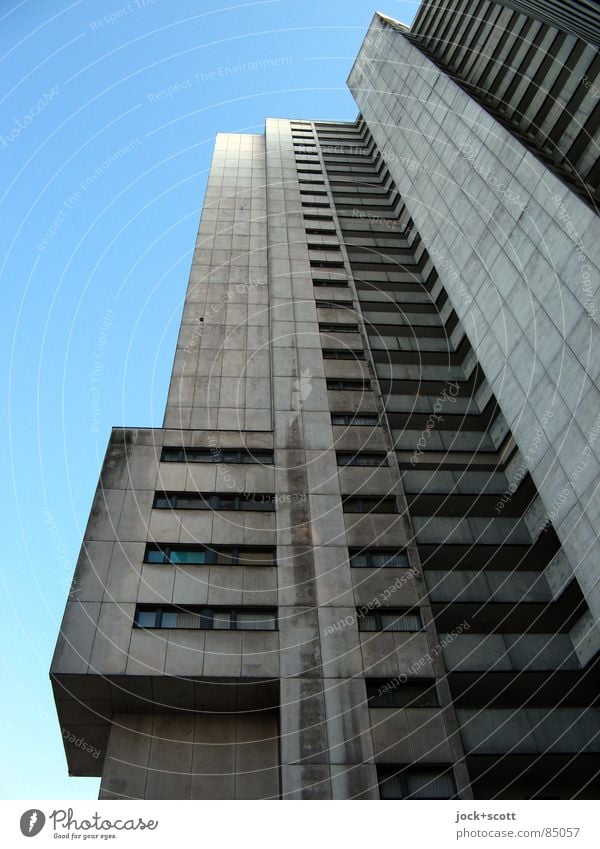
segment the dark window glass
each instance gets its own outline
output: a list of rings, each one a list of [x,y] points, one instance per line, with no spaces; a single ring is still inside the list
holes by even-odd
[[[331,414],[332,425],[341,425],[354,426],[358,425],[363,426],[374,426],[380,424],[377,415],[359,415],[349,413],[351,414]]]
[[[345,379],[327,379],[326,384],[328,390],[347,391],[371,391],[371,386],[369,381]]]
[[[378,568],[405,568],[409,566],[408,556],[405,550],[389,549],[384,548],[358,549],[351,548],[349,551],[351,567]]]
[[[388,466],[387,455],[383,452],[337,452],[337,464],[340,466],[352,466],[373,467]]]
[[[139,628],[166,628],[208,630],[277,630],[277,611],[272,608],[249,608],[203,607],[199,606],[183,607],[169,605],[153,607],[143,605],[136,608],[135,623]]]
[[[331,301],[316,299],[315,302],[317,308],[332,309],[352,309],[352,301]]]
[[[378,775],[380,795],[381,800],[406,799],[451,799],[456,797],[457,792],[451,766],[433,767],[407,767],[402,765],[378,767]]]
[[[341,349],[332,349],[324,348],[322,351],[322,355],[324,359],[334,359],[357,360],[364,360],[365,356],[364,351],[359,349],[351,349],[347,348]]]
[[[343,508],[344,512],[372,513],[397,513],[397,508],[396,500],[394,497],[364,496],[354,496],[348,496],[343,498]]]
[[[157,493],[154,502],[154,508],[159,509],[195,509],[275,511],[276,501],[274,494],[258,493]]]
[[[320,332],[333,333],[358,333],[359,329],[357,324],[347,323],[343,323],[319,323],[319,328]]]
[[[217,463],[255,463],[274,464],[274,451],[258,449],[222,449],[216,448],[188,448],[184,449],[172,448],[163,448],[161,462],[194,462]]]
[[[144,562],[149,563],[202,565],[207,564],[246,565],[276,565],[275,548],[262,548],[250,546],[219,546],[154,544],[147,546]]]
[[[370,610],[360,607],[357,612],[359,631],[379,632],[384,631],[405,632],[419,631],[422,626],[421,618],[418,609],[411,610],[405,609],[385,608]]]

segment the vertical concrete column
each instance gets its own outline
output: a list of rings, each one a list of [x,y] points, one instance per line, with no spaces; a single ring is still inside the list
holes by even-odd
[[[298,185],[289,122],[268,119],[266,126],[270,312],[272,351],[277,506],[278,585],[281,685],[281,761],[283,798],[331,798],[328,746],[321,672],[321,650],[315,581],[305,444],[307,427],[314,426],[327,438],[325,414],[312,421],[308,410],[314,408],[315,397],[323,396],[325,383],[319,368],[318,336],[315,332],[316,311],[314,305]]]

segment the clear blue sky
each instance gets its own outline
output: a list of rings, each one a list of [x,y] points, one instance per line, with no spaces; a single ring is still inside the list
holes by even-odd
[[[274,0],[224,5],[212,0],[109,0],[105,2],[28,0],[0,5],[1,108],[0,119],[1,242],[3,385],[2,419],[6,429],[3,457],[3,533],[2,697],[1,799],[96,799],[99,780],[69,778],[48,681],[48,669],[70,581],[111,426],[161,426],[171,363],[215,132],[262,132],[265,116],[352,120],[358,112],[344,82],[376,7],[371,0]],[[379,10],[410,24],[419,3],[388,0]],[[276,59],[250,71],[243,65]],[[180,84],[170,97],[156,93]]]

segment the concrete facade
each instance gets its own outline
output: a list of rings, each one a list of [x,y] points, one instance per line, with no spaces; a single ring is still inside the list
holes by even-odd
[[[571,503],[549,523],[548,513],[578,451],[588,445],[590,471],[597,449],[587,430],[596,376],[587,363],[582,391],[577,386],[585,337],[576,333],[583,309],[589,329],[593,311],[569,276],[546,282],[533,233],[554,227],[568,239],[557,212],[546,212],[532,187],[532,224],[500,202],[479,222],[458,195],[442,208],[436,161],[445,167],[436,139],[451,139],[433,120],[429,103],[446,82],[438,70],[427,103],[409,100],[433,131],[404,124],[404,88],[424,100],[420,68],[428,59],[395,28],[376,16],[349,82],[365,116],[350,124],[267,119],[264,135],[218,135],[190,274],[163,428],[113,430],[50,672],[71,775],[101,775],[101,798],[250,799],[510,798],[590,796],[597,792],[593,767],[600,745],[594,618],[598,601],[593,547],[572,512],[590,495],[587,463]],[[528,324],[523,322],[518,273],[506,267],[529,238],[525,264],[572,309],[568,358],[556,340],[561,313],[547,287],[527,299],[544,319],[544,368],[531,386]],[[461,140],[475,146],[481,108],[448,78],[469,130]],[[562,192],[560,201],[583,236],[593,227],[590,207]],[[537,183],[551,179],[525,149],[512,171],[537,173]],[[407,84],[395,63],[405,50],[415,51]],[[476,261],[482,253],[503,282],[486,282]],[[527,444],[539,422],[543,428],[532,455]],[[573,246],[556,263],[576,262]],[[487,115],[486,136],[500,132]],[[497,239],[508,227],[515,245]],[[570,454],[560,442],[569,433]]]
[[[541,524],[551,519],[592,613],[579,627],[578,642],[583,660],[594,656],[599,644],[600,584],[597,566],[598,482],[600,471],[599,367],[594,354],[598,339],[600,271],[597,215],[505,128],[437,67],[398,29],[376,16],[349,79],[350,86],[411,215],[518,444],[547,509],[538,519]]]

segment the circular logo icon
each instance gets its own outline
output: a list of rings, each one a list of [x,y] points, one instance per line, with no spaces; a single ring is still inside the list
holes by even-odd
[[[45,815],[40,809],[31,809],[24,812],[20,819],[20,828],[23,835],[29,837],[33,837],[40,833],[44,826],[45,822]]]

